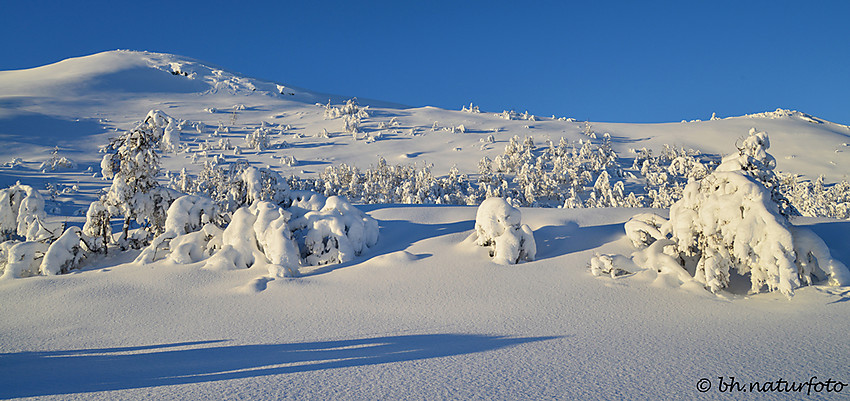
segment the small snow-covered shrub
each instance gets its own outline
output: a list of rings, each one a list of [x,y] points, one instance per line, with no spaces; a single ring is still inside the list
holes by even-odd
[[[533,261],[536,255],[536,244],[531,229],[526,225],[521,223],[521,212],[503,199],[494,197],[484,200],[477,210],[474,235],[476,245],[490,247],[490,255],[496,263],[505,264],[514,264],[524,261]]]
[[[55,171],[65,169],[74,169],[78,166],[74,161],[63,156],[60,157],[58,153],[59,151],[57,146],[51,153],[51,158],[41,163],[38,169],[44,172],[49,171]]]
[[[13,169],[19,169],[23,167],[23,162],[22,158],[16,157],[11,160],[11,161],[4,163],[4,166]]]
[[[336,196],[332,196],[326,199],[321,209],[308,211],[302,216],[293,220],[292,224],[299,234],[299,242],[303,243],[302,255],[310,265],[319,265],[348,262],[364,250],[376,244],[378,237],[378,225],[376,220],[357,209],[344,199]]]
[[[656,214],[650,213],[634,215],[630,220],[626,222],[624,227],[628,237],[636,248],[641,249],[648,247],[658,240],[666,237],[662,231],[664,225],[668,220]]]
[[[354,134],[362,132],[361,127],[361,118],[356,115],[343,115],[343,132]],[[356,140],[356,134],[355,137]]]
[[[625,257],[621,255],[602,255],[598,254],[592,258],[589,266],[592,274],[595,276],[609,275],[612,279],[617,277],[630,274],[630,272],[622,268],[620,264]],[[619,259],[616,262],[615,259]]]
[[[2,272],[0,279],[6,279],[28,277],[38,275],[44,255],[48,248],[46,243],[39,241],[7,241],[0,244],[0,272]]]
[[[476,106],[471,102],[468,107],[464,105],[461,111],[465,112],[478,114],[480,111],[478,106]]]
[[[71,226],[57,239],[49,245],[46,251],[40,267],[40,273],[47,275],[54,275],[67,273],[72,269],[78,266],[81,261],[86,257],[86,252],[82,245],[81,238],[82,233],[80,227]]]

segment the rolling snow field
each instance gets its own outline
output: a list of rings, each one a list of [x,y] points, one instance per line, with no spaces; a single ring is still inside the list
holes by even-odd
[[[535,116],[525,111],[480,111],[472,104],[449,110],[330,95],[251,78],[183,56],[135,51],[111,51],[26,70],[0,71],[0,184],[0,230],[8,241],[0,245],[0,399],[505,399],[846,399],[850,391],[850,346],[847,330],[850,313],[850,185],[850,128],[797,111],[781,110],[743,116],[657,124],[587,122],[563,116]],[[733,195],[732,183],[748,189],[741,204],[717,198],[717,187]],[[734,218],[698,215],[715,199]],[[479,213],[478,204],[492,196],[508,199],[496,208]],[[695,226],[718,231],[687,246]],[[129,189],[144,182],[160,199]],[[630,218],[655,214],[669,226]],[[158,142],[143,148],[144,136],[153,133]],[[643,231],[625,228],[630,221],[643,224]],[[733,224],[738,238],[725,241]]]

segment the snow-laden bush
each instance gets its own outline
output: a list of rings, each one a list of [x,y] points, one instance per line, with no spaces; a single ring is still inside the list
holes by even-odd
[[[2,272],[0,279],[7,279],[33,276],[38,275],[44,254],[49,246],[45,243],[40,241],[27,241],[21,242],[12,240],[0,243],[0,272]]]
[[[41,275],[54,275],[66,273],[70,270],[77,267],[86,256],[86,252],[81,241],[81,228],[71,226],[56,238],[47,237],[36,240],[19,241],[13,240],[0,243],[0,273],[4,279],[26,277]]]
[[[326,198],[322,209],[309,211],[302,216],[293,220],[292,224],[299,235],[299,242],[303,244],[302,254],[310,265],[319,265],[339,263],[350,261],[364,250],[376,244],[378,237],[378,225],[376,220],[354,207],[344,199],[336,196]]]
[[[80,227],[71,226],[57,239],[49,245],[40,266],[40,273],[46,275],[54,275],[67,273],[72,269],[78,266],[82,260],[86,257],[86,251],[81,240],[82,233]]]
[[[845,266],[831,257],[824,243],[811,232],[794,228],[780,208],[782,200],[767,186],[776,181],[772,169],[776,161],[767,152],[769,141],[767,133],[752,131],[737,154],[724,157],[720,166],[702,180],[690,182],[684,189],[681,199],[671,207],[669,221],[657,215],[645,214],[636,216],[626,224],[626,233],[636,246],[647,249],[634,257],[634,262],[645,268],[657,268],[660,260],[667,267],[673,259],[684,269],[667,269],[679,275],[683,271],[693,272],[693,278],[713,293],[728,287],[732,270],[742,275],[750,274],[751,292],[756,293],[765,288],[769,291],[778,291],[790,297],[800,285],[823,281],[833,285],[850,285],[850,273]]]
[[[187,194],[175,201],[169,209],[166,232],[156,238],[134,261],[139,264],[150,263],[166,257],[178,264],[194,263],[205,260],[204,267],[209,269],[224,270],[252,267],[257,261],[263,261],[271,275],[277,277],[290,277],[298,274],[300,253],[288,225],[291,214],[271,202],[258,201],[249,206],[243,206],[234,213],[228,226],[223,230],[214,223],[217,207],[211,199]]]
[[[528,225],[522,224],[520,210],[512,206],[502,198],[489,198],[481,203],[476,214],[475,230],[472,235],[477,245],[490,248],[490,255],[497,264],[514,264],[524,261],[533,261],[536,255],[536,244],[531,230]]]
[[[296,191],[289,194],[283,202],[269,202],[265,194],[258,169],[248,169],[245,173],[249,204],[239,207],[228,219],[216,212],[217,206],[210,198],[188,195],[177,199],[169,209],[164,233],[154,239],[151,243],[136,259],[136,263],[150,263],[167,257],[175,263],[193,263],[206,260],[205,267],[212,269],[249,268],[259,261],[263,261],[272,276],[287,277],[298,275],[300,264],[315,265],[348,262],[378,241],[378,223],[343,199],[336,197],[326,198],[320,194]],[[230,221],[223,230],[218,226],[223,226],[226,219]],[[280,206],[281,203],[289,205],[288,209]]]
[[[299,250],[295,242],[292,238],[289,226],[290,213],[269,202],[261,201],[255,203],[248,207],[242,207],[234,213],[230,223],[223,232],[221,238],[221,247],[205,264],[205,268],[220,270],[243,268],[248,268],[252,266],[258,261],[264,262],[270,275],[274,277],[292,277],[298,275],[300,260]]]
[[[136,259],[136,263],[149,263],[170,254],[171,259],[177,263],[190,263],[201,259],[207,244],[211,239],[208,234],[215,234],[221,231],[214,228],[214,222],[220,222],[217,205],[209,198],[193,195],[184,195],[174,201],[168,209],[163,233],[153,239]],[[202,230],[206,232],[199,234],[195,233]]]
[[[0,189],[0,237],[5,240],[16,238],[31,241],[36,241],[55,238],[59,235],[59,227],[52,224],[46,224],[45,202],[42,196],[30,186],[18,183],[8,188]]]

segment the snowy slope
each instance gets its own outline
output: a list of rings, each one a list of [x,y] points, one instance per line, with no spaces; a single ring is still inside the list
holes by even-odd
[[[96,257],[72,274],[0,281],[0,398],[241,399],[729,399],[717,390],[719,376],[744,382],[834,380],[850,383],[850,344],[845,340],[850,294],[846,288],[815,286],[800,288],[791,301],[778,294],[746,295],[747,286],[733,286],[718,297],[700,288],[681,287],[645,274],[614,279],[591,276],[586,266],[596,253],[628,254],[633,251],[622,224],[641,209],[522,209],[523,220],[534,232],[538,260],[513,266],[495,265],[483,250],[463,242],[474,228],[476,209],[471,206],[360,205],[381,226],[378,244],[351,262],[318,269],[298,278],[270,280],[263,266],[233,271],[202,270],[203,263],[178,265],[161,261],[142,266],[130,263],[139,251]],[[414,108],[362,99],[358,102],[371,110],[358,140],[343,131],[341,119],[325,119],[325,104],[341,105],[347,99],[247,77],[182,56],[116,50],[27,70],[0,73],[0,161],[23,160],[0,168],[0,187],[19,181],[42,190],[49,182],[67,190],[55,195],[53,218],[81,223],[80,213],[110,183],[100,178],[100,147],[157,108],[186,123],[180,138],[191,152],[166,154],[162,160],[164,169],[198,171],[202,161],[221,154],[226,162],[245,161],[257,166],[270,166],[285,176],[316,177],[325,167],[345,163],[367,169],[381,157],[394,164],[433,163],[433,173],[444,176],[454,164],[461,172],[476,174],[481,157],[496,158],[512,136],[533,136],[536,142],[586,139],[587,123],[546,117],[503,119],[498,111],[475,113],[426,107]],[[835,181],[848,178],[850,128],[801,113],[781,111],[708,121],[655,124],[589,123],[593,133],[611,133],[613,147],[626,159],[630,149],[684,146],[717,156],[733,152],[752,126],[769,134],[779,170]],[[848,221],[800,218],[794,224],[809,226],[826,241],[836,259],[850,265],[846,241],[850,228]],[[245,148],[245,135],[263,126],[271,127],[273,148],[262,151]],[[58,145],[58,154],[75,160],[76,167],[42,172],[40,166]],[[242,148],[242,152],[200,149],[223,140]],[[753,398],[801,398],[796,394],[764,393]],[[839,394],[811,393],[810,397],[845,398],[850,388]],[[704,394],[696,389],[702,377],[714,385]],[[288,155],[298,160],[291,166],[283,162]]]

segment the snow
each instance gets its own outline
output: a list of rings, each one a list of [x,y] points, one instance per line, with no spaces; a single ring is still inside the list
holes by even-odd
[[[91,399],[719,399],[717,377],[751,381],[834,379],[849,383],[846,317],[850,311],[848,221],[822,217],[782,218],[769,175],[739,173],[754,162],[812,180],[813,195],[848,176],[850,128],[798,112],[783,111],[689,123],[653,124],[598,123],[479,109],[471,104],[460,111],[405,107],[384,102],[315,93],[287,84],[254,79],[184,56],[115,50],[29,70],[0,72],[0,183],[2,228],[30,241],[0,243],[0,398]],[[164,200],[159,231],[152,230],[145,248],[94,252],[120,235],[123,219],[110,219],[120,205],[98,202],[115,182],[102,177],[100,146],[139,126],[162,138],[151,150],[161,163],[155,183],[195,194]],[[594,171],[568,180],[582,181],[585,192],[568,193],[556,203],[586,206],[592,197],[597,204],[636,205],[624,194],[641,189],[646,181],[679,177],[657,197],[683,195],[687,200],[675,208],[524,208],[506,201],[451,197],[474,192],[482,159],[499,160],[512,172],[491,170],[491,192],[503,190],[497,177],[520,173],[530,196],[559,156],[541,157],[561,140],[587,153],[584,167],[563,165],[561,171]],[[735,236],[730,255],[767,255],[769,262],[749,260],[750,273],[729,269],[728,286],[709,292],[716,268],[698,277],[681,264],[679,248],[697,223]],[[764,272],[779,291],[751,293],[753,272]],[[805,210],[842,210],[840,194],[813,201]],[[406,196],[406,200],[465,204],[470,206],[367,204]],[[291,176],[319,179],[329,166],[334,180],[305,189]],[[51,230],[26,236],[35,220]],[[696,390],[701,377],[713,382],[709,393]],[[124,175],[116,190],[128,190],[134,175]],[[845,392],[815,394],[825,399],[847,397]],[[264,138],[251,146],[245,137],[257,132]],[[716,186],[736,199],[720,200]],[[787,284],[794,288],[791,300],[781,293]],[[559,163],[570,162],[567,144]],[[129,235],[146,231],[134,222]],[[19,231],[21,215],[33,218]],[[770,399],[776,393],[746,395]],[[106,162],[107,177],[117,165]]]

